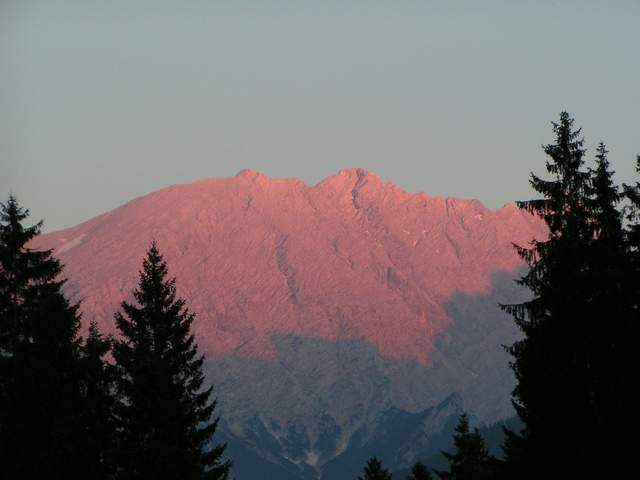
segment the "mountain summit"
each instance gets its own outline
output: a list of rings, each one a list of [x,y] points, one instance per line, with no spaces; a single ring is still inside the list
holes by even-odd
[[[274,356],[272,335],[295,335],[329,340],[364,339],[389,358],[412,358],[428,364],[435,337],[448,326],[445,304],[454,294],[480,295],[490,291],[493,273],[514,271],[520,264],[510,242],[526,242],[545,231],[539,222],[509,205],[492,212],[478,201],[410,194],[363,169],[345,169],[310,188],[298,179],[273,179],[252,170],[243,170],[233,178],[205,180],[164,188],[72,228],[41,236],[36,246],[53,248],[64,263],[71,296],[81,300],[85,320],[96,319],[104,331],[113,332],[113,313],[123,298],[129,298],[141,257],[153,238],[157,241],[178,280],[179,293],[197,314],[196,330],[200,344],[211,357],[235,354],[264,357]]]
[[[391,468],[405,468],[415,457],[440,450],[462,408],[473,413],[479,421],[494,421],[512,413],[508,397],[514,383],[502,345],[512,343],[518,334],[511,319],[499,310],[498,303],[513,303],[523,297],[513,281],[522,265],[511,244],[524,244],[547,233],[541,221],[510,205],[494,211],[477,201],[411,194],[363,169],[345,169],[312,187],[297,179],[275,179],[247,169],[230,178],[212,179],[168,187],[139,198],[77,226],[40,237],[33,247],[52,248],[65,265],[68,295],[82,302],[83,321],[96,320],[104,332],[115,333],[113,314],[123,299],[130,300],[140,261],[152,240],[156,240],[177,280],[178,293],[197,315],[194,328],[198,343],[208,356],[208,375],[219,395],[222,415],[221,432],[227,437],[237,479],[273,478],[293,480],[354,478],[367,457],[378,453]]]

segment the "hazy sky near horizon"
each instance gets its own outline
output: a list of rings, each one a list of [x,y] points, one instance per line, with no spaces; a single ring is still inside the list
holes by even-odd
[[[336,1],[60,1],[0,0],[0,196],[15,193],[36,219],[44,218],[46,231],[69,227],[158,188],[208,177],[228,177],[247,167],[275,177],[299,177],[311,185],[345,167],[361,166],[412,192],[480,199],[491,208],[532,195],[527,183],[529,171],[543,172],[545,158],[540,146],[553,140],[550,124],[566,108],[584,129],[591,159],[596,142],[606,141],[618,181],[633,181],[635,156],[640,152],[640,1]]]

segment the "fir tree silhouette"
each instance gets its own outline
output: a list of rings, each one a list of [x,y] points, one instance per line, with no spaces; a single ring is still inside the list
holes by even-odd
[[[442,452],[449,463],[449,471],[435,471],[439,478],[445,480],[483,480],[492,478],[490,470],[490,456],[482,438],[477,428],[471,431],[467,414],[465,413],[460,416],[459,422],[455,429],[454,440],[455,452],[452,453]]]
[[[84,403],[82,424],[84,428],[82,441],[83,447],[82,465],[87,478],[98,480],[112,478],[114,468],[112,456],[115,445],[115,424],[114,410],[116,402],[115,393],[115,368],[104,359],[111,351],[112,340],[103,336],[100,332],[95,322],[91,322],[87,338],[83,346],[81,359]]]
[[[62,265],[52,255],[52,250],[36,251],[26,245],[39,234],[42,221],[28,228],[22,224],[28,216],[28,211],[20,207],[15,197],[10,196],[7,202],[0,205],[0,467],[5,478],[34,478],[45,475],[49,478],[86,478],[80,466],[83,453],[83,408],[80,365],[81,343],[78,333],[80,322],[77,305],[69,303],[63,293]]]
[[[428,468],[421,462],[417,462],[412,466],[411,474],[406,477],[406,480],[432,480],[432,476]]]
[[[632,302],[635,315],[635,326],[640,320],[640,179],[634,184],[623,184],[623,192],[624,196],[629,202],[626,211],[627,228],[625,232],[625,239],[627,244],[630,267],[630,273],[625,282],[631,287]],[[636,159],[636,172],[640,177],[640,154]]]
[[[514,406],[525,426],[519,439],[514,433],[510,433],[505,444],[505,453],[510,475],[525,478],[540,478],[555,464],[557,469],[583,459],[575,457],[577,451],[569,452],[570,446],[582,441],[577,438],[582,428],[577,425],[585,421],[588,409],[583,396],[585,372],[579,370],[584,366],[587,345],[579,338],[587,310],[584,300],[584,292],[588,285],[585,273],[592,230],[589,224],[587,193],[590,175],[583,167],[584,148],[580,130],[573,130],[574,120],[564,111],[558,123],[552,123],[557,142],[543,147],[549,158],[545,166],[552,179],[546,180],[532,174],[530,182],[534,190],[542,194],[543,198],[518,203],[519,207],[541,217],[549,228],[549,239],[533,241],[529,247],[516,247],[520,255],[529,265],[529,272],[518,282],[533,292],[533,298],[521,304],[503,307],[512,314],[525,336],[508,349],[514,358],[512,365],[517,381],[513,394]]]
[[[623,213],[619,206],[623,198],[612,178],[614,173],[610,169],[605,145],[601,142],[598,147],[596,157],[596,168],[592,171],[591,194],[593,203],[592,220],[594,227],[593,246],[591,256],[591,280],[595,288],[590,303],[590,313],[593,320],[592,341],[594,358],[591,359],[593,382],[592,393],[594,409],[594,430],[590,456],[595,460],[600,459],[599,464],[590,466],[592,470],[608,476],[619,476],[627,473],[622,468],[625,464],[624,448],[615,447],[612,441],[603,446],[598,439],[620,437],[628,421],[627,413],[632,406],[629,397],[632,383],[626,370],[620,367],[631,360],[630,353],[636,348],[629,339],[633,336],[634,304],[637,300],[634,284],[628,280],[633,274],[634,265],[630,258],[630,250],[626,242],[623,224]]]
[[[636,377],[631,373],[636,370],[631,366],[637,363],[637,339],[640,338],[640,154],[636,159],[636,172],[639,176],[638,180],[632,185],[623,184],[623,194],[629,204],[626,210],[626,220],[625,239],[627,247],[627,267],[624,284],[627,289],[628,300],[630,312],[626,319],[626,323],[618,332],[618,344],[617,367],[613,372],[616,376],[618,381],[615,391],[617,395],[617,401],[614,407],[620,420],[617,425],[618,430],[612,434],[613,438],[624,439],[629,431],[635,431],[640,427],[640,423],[636,416],[627,413],[635,411],[635,391],[637,387]],[[624,466],[622,474],[632,478],[632,472],[637,472],[637,462],[634,442],[619,441],[610,446],[614,453],[611,460],[613,464]]]
[[[230,462],[222,460],[226,445],[211,446],[211,440],[218,424],[218,419],[211,421],[217,402],[210,400],[212,388],[203,389],[204,376],[202,372],[204,357],[198,353],[194,338],[190,331],[194,316],[185,306],[185,301],[176,297],[175,278],[168,279],[167,266],[154,242],[148,251],[139,275],[139,283],[133,294],[138,305],[122,302],[122,313],[116,314],[116,324],[123,338],[115,343],[114,354],[118,372],[118,388],[121,399],[117,409],[120,433],[116,459],[118,466],[117,479],[227,479],[229,474]]]
[[[634,184],[623,184],[623,190],[625,197],[629,200],[630,205],[627,211],[627,218],[629,222],[629,228],[628,233],[630,246],[635,254],[640,254],[640,179]],[[640,155],[638,155],[636,159],[636,171],[639,176],[640,174]]]
[[[364,469],[363,475],[358,477],[358,480],[392,480],[391,474],[383,466],[380,460],[375,456],[369,459]]]
[[[623,216],[619,206],[623,196],[613,181],[614,172],[609,168],[608,151],[604,143],[600,141],[596,153],[596,168],[590,170],[590,183],[587,189],[590,205],[590,216],[593,221],[593,237],[599,245],[618,251],[624,251],[622,222]]]
[[[628,268],[619,204],[621,197],[612,179],[606,148],[601,142],[597,150],[595,169],[585,170],[583,141],[580,129],[574,130],[572,118],[564,111],[558,123],[553,124],[556,142],[543,148],[549,157],[545,167],[552,178],[548,180],[532,175],[530,184],[544,198],[517,203],[519,207],[541,217],[550,229],[548,239],[534,241],[527,247],[516,247],[520,256],[529,264],[529,272],[518,282],[532,292],[533,298],[523,304],[503,306],[513,317],[525,336],[509,348],[517,384],[513,393],[514,406],[524,425],[522,432],[508,432],[504,443],[506,478],[547,478],[551,473],[558,478],[608,477],[614,472],[624,472],[622,465],[612,466],[614,444],[603,445],[603,440],[615,432],[614,424],[625,425],[618,392],[628,380],[628,373],[621,371],[621,361],[626,354],[623,337],[632,333],[628,325],[630,296],[624,280]]]

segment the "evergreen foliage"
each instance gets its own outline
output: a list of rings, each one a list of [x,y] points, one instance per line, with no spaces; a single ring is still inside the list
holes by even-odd
[[[624,284],[626,291],[629,314],[626,318],[626,323],[620,326],[617,332],[617,355],[612,361],[617,363],[615,371],[617,382],[611,392],[616,394],[616,401],[611,409],[617,414],[618,424],[611,425],[618,428],[610,438],[616,438],[620,440],[609,445],[612,462],[621,467],[620,474],[630,477],[638,470],[638,460],[634,442],[624,441],[629,431],[637,431],[640,426],[637,416],[629,413],[635,411],[636,405],[637,375],[633,366],[637,364],[637,340],[640,336],[640,154],[636,159],[636,171],[639,179],[632,185],[623,184],[623,194],[629,204],[626,211],[626,220],[625,239],[627,246],[626,266]]]
[[[112,456],[115,442],[115,425],[114,410],[116,402],[115,393],[115,368],[104,359],[111,351],[112,340],[101,335],[95,322],[91,322],[87,338],[83,347],[81,361],[83,376],[83,397],[84,403],[82,411],[83,439],[83,470],[88,478],[97,480],[112,478],[114,468]]]
[[[636,349],[632,339],[634,334],[633,305],[637,300],[637,292],[632,279],[634,266],[629,257],[630,251],[626,242],[623,224],[623,213],[620,207],[623,196],[612,180],[613,173],[610,169],[605,146],[601,142],[596,153],[596,168],[592,172],[590,199],[593,203],[591,218],[594,229],[590,255],[590,282],[593,286],[589,306],[589,320],[586,331],[590,338],[592,354],[589,360],[591,382],[590,389],[593,411],[591,422],[591,438],[585,451],[591,460],[587,465],[591,472],[603,476],[617,477],[631,474],[625,467],[634,453],[624,445],[618,445],[614,442],[602,442],[602,439],[621,438],[629,426],[628,413],[633,408],[632,401],[633,392],[628,369],[623,367],[632,363],[631,353]]]
[[[359,476],[357,480],[392,480],[392,477],[388,470],[384,468],[380,460],[375,456],[369,459],[364,469],[363,476]]]
[[[417,462],[412,466],[411,474],[406,477],[406,480],[432,480],[432,476],[428,468],[421,462]]]
[[[529,264],[530,270],[519,282],[533,293],[533,299],[518,305],[506,306],[525,336],[508,349],[514,358],[512,365],[517,381],[513,394],[514,407],[525,425],[521,437],[509,432],[505,446],[505,456],[512,475],[537,478],[552,466],[567,464],[567,448],[581,442],[578,438],[582,429],[578,424],[588,422],[588,409],[584,402],[585,372],[579,370],[584,366],[588,347],[580,336],[585,324],[587,309],[584,301],[588,252],[586,246],[590,243],[591,229],[588,220],[587,192],[591,175],[582,168],[584,152],[580,130],[573,130],[573,119],[564,111],[558,123],[553,124],[556,142],[543,148],[548,157],[546,168],[552,179],[544,180],[532,174],[530,184],[544,198],[517,203],[519,207],[539,216],[545,221],[549,229],[549,239],[532,241],[529,247],[516,247],[520,256]],[[581,461],[569,454],[570,461]],[[534,466],[533,457],[538,459]]]
[[[42,222],[26,228],[23,223],[28,216],[28,211],[20,207],[14,197],[10,196],[7,202],[0,205],[0,461],[3,476],[7,478],[32,478],[46,474],[47,478],[85,478],[79,466],[83,451],[82,398],[80,360],[81,342],[78,336],[80,321],[77,305],[68,302],[62,291],[64,280],[60,279],[62,266],[52,255],[52,251],[37,251],[27,247],[28,242],[39,234]]]
[[[619,393],[629,381],[621,362],[627,354],[624,337],[629,335],[629,310],[631,294],[624,280],[629,271],[619,203],[622,197],[613,182],[605,146],[601,143],[597,150],[595,169],[585,170],[583,141],[580,130],[574,130],[572,118],[564,111],[558,123],[553,124],[556,142],[543,148],[549,158],[546,165],[550,180],[531,175],[531,185],[543,198],[518,203],[519,207],[543,219],[549,228],[548,239],[532,241],[528,247],[516,246],[518,252],[530,267],[528,273],[518,281],[532,292],[533,298],[523,304],[503,306],[513,317],[525,336],[509,348],[517,384],[513,394],[514,406],[525,427],[520,434],[507,431],[504,449],[507,478],[546,478],[551,471],[559,478],[599,477],[607,478],[615,472],[624,472],[622,465],[613,466],[615,444],[606,442],[624,422],[620,408],[624,402]]]
[[[455,453],[442,452],[449,463],[449,471],[435,471],[439,478],[445,480],[481,480],[493,478],[490,469],[491,458],[480,434],[477,428],[471,431],[467,414],[466,413],[460,416],[459,422],[455,429],[454,439]]]
[[[590,184],[587,190],[588,198],[590,205],[590,216],[594,226],[593,237],[594,241],[598,242],[600,247],[605,246],[611,249],[624,252],[622,223],[623,215],[618,206],[623,197],[618,188],[613,181],[613,176],[607,156],[609,152],[604,143],[600,142],[597,148],[596,157],[596,168],[590,171]]]
[[[210,421],[217,403],[210,400],[212,389],[203,389],[204,377],[202,371],[204,357],[198,353],[194,338],[190,331],[194,316],[185,306],[185,301],[176,297],[175,278],[167,279],[167,267],[154,241],[144,260],[137,289],[132,292],[138,305],[122,302],[122,313],[115,314],[116,324],[122,335],[122,340],[115,342],[114,352],[118,373],[118,391],[121,399],[117,407],[120,433],[116,458],[118,466],[117,479],[228,479],[230,463],[222,459],[226,445],[209,446],[219,421]]]
[[[623,190],[624,196],[628,201],[628,205],[626,211],[627,228],[625,232],[625,238],[627,242],[628,250],[628,258],[630,269],[626,282],[630,287],[630,292],[634,322],[634,329],[640,320],[640,178],[635,184],[631,185],[623,184]],[[636,160],[636,172],[640,177],[640,154]]]
[[[640,179],[633,185],[622,184],[625,197],[629,200],[630,204],[627,210],[627,218],[630,224],[628,232],[629,237],[628,238],[630,245],[634,254],[640,254]],[[636,159],[636,171],[640,176],[640,155],[638,155]]]

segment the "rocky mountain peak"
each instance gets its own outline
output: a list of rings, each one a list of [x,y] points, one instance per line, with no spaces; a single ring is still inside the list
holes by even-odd
[[[72,228],[40,237],[37,246],[54,248],[66,266],[71,295],[83,299],[84,319],[95,319],[106,332],[114,333],[113,314],[122,298],[129,298],[143,254],[152,238],[157,240],[178,280],[179,291],[199,317],[195,326],[201,344],[211,356],[237,353],[271,357],[274,353],[271,336],[294,334],[331,340],[362,338],[390,357],[429,362],[434,337],[447,328],[446,302],[455,295],[489,292],[494,272],[512,271],[521,265],[510,242],[525,242],[544,231],[540,223],[526,214],[507,206],[497,212],[485,208],[479,201],[411,194],[361,168],[345,169],[312,187],[296,179],[273,179],[255,171],[245,169],[232,178],[207,180],[166,188],[134,200],[117,209]]]

